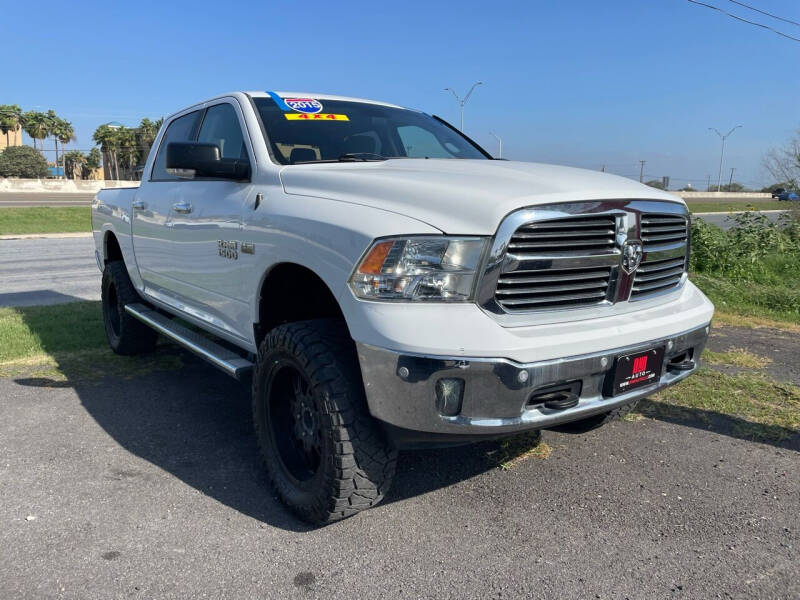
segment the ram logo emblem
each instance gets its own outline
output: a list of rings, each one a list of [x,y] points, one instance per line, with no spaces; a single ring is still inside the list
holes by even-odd
[[[622,247],[621,265],[624,272],[630,275],[635,272],[642,262],[643,254],[643,244],[639,241],[626,241]]]

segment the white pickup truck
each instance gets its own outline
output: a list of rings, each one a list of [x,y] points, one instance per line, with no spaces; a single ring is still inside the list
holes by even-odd
[[[269,475],[281,499],[305,520],[328,523],[380,502],[392,479],[398,448],[471,442],[580,421],[582,426],[598,425],[628,409],[633,402],[694,373],[708,334],[714,306],[687,278],[690,224],[687,208],[680,198],[617,176],[572,168],[497,160],[443,120],[422,112],[375,101],[307,93],[254,92],[227,94],[182,110],[166,119],[146,163],[140,188],[101,190],[92,206],[97,265],[103,272],[102,294],[105,325],[111,349],[124,355],[152,351],[159,334],[177,342],[237,379],[251,379],[254,426]]]

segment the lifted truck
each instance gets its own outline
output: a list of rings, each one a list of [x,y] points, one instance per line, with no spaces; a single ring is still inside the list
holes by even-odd
[[[105,327],[111,348],[122,355],[152,351],[160,334],[184,346],[235,378],[251,380],[254,427],[270,477],[282,501],[310,522],[331,522],[377,504],[386,493],[394,472],[397,449],[475,441],[579,421],[600,424],[629,409],[637,400],[694,373],[708,334],[714,306],[687,278],[690,222],[682,199],[621,177],[566,167],[495,160],[465,135],[435,116],[385,103],[319,94],[257,92],[228,94],[190,107],[167,118],[155,141],[138,188],[101,190],[92,205],[97,264],[103,273],[102,292]],[[182,327],[174,317],[190,322],[209,336]]]

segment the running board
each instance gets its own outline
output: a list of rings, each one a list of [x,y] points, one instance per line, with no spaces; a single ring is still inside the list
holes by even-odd
[[[139,303],[125,305],[125,310],[134,317],[181,346],[199,356],[229,375],[240,380],[252,370],[253,363],[230,350],[212,341],[203,335],[190,330],[151,308]]]

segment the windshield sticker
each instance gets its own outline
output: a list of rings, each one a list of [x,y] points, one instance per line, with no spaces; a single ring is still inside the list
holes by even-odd
[[[314,114],[296,113],[285,113],[284,117],[288,120],[313,120],[336,121],[349,121],[348,116],[343,114],[319,113]]]
[[[306,114],[315,114],[322,112],[323,106],[321,102],[312,98],[282,98],[276,93],[272,91],[266,91],[281,110],[285,112],[296,112]]]
[[[287,98],[283,100],[291,109],[299,113],[310,114],[320,113],[323,108],[322,104],[317,100],[309,98]]]

